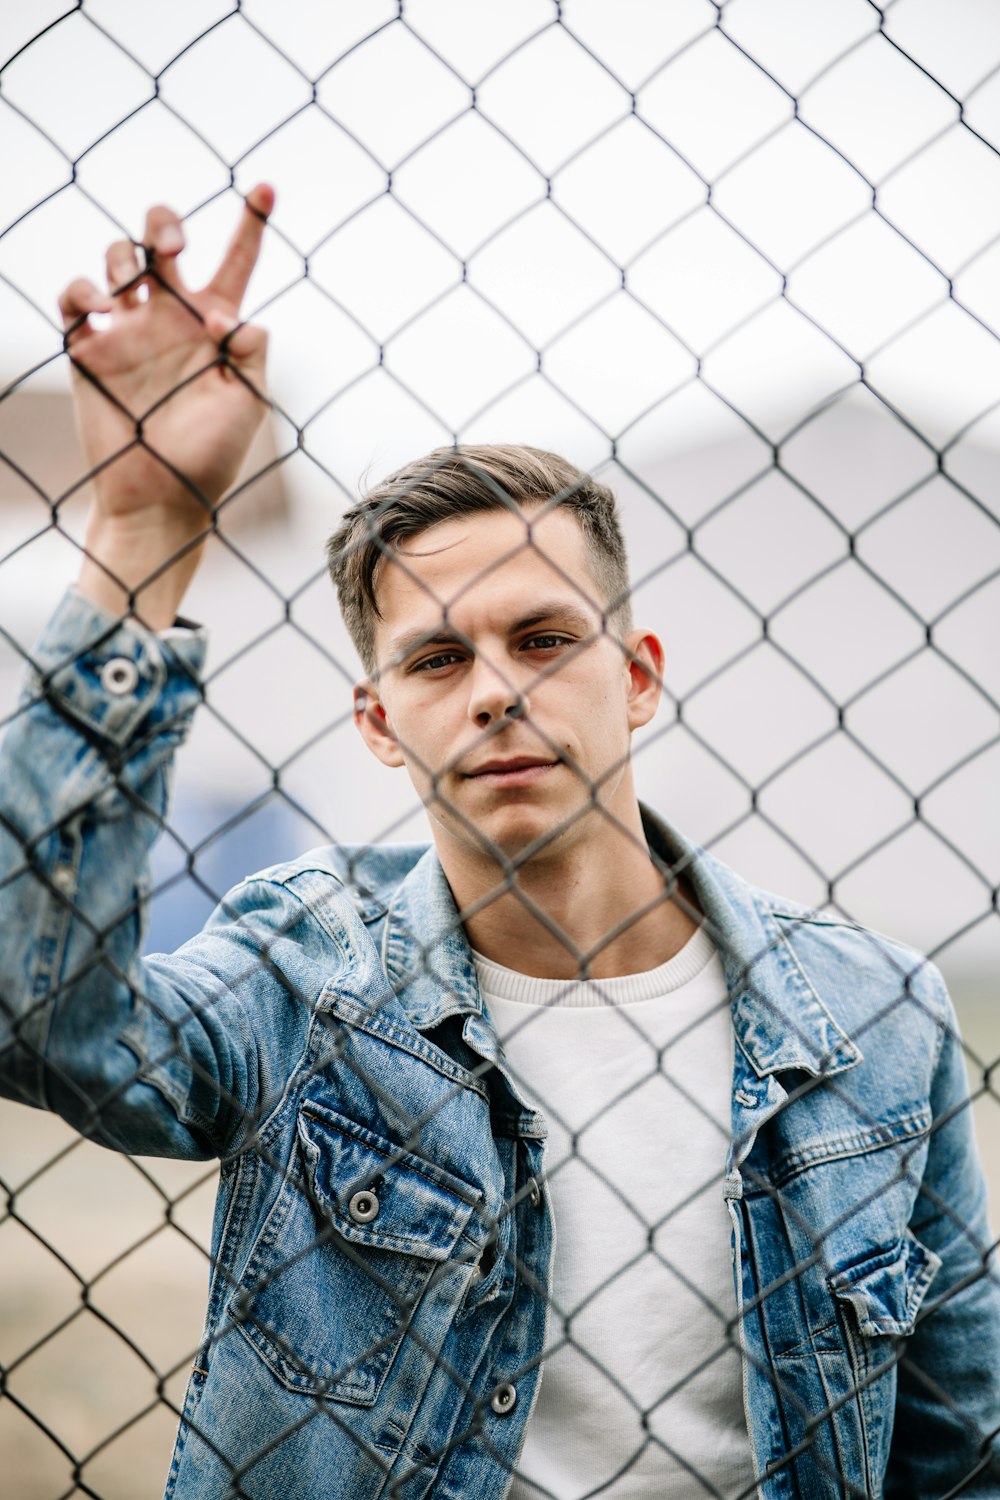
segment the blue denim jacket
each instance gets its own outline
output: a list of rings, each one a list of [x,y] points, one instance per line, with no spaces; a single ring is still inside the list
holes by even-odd
[[[201,636],[160,639],[111,619],[69,594],[36,652],[27,691],[5,737],[0,774],[0,1088],[23,1103],[55,1110],[85,1134],[117,1150],[222,1160],[208,1310],[169,1476],[168,1495],[208,1498],[495,1500],[506,1492],[538,1383],[554,1240],[545,1183],[545,1121],[517,1095],[482,1005],[464,932],[435,852],[421,848],[321,849],[246,880],[226,896],[203,931],[173,955],[139,960],[148,849],[164,821],[171,759],[200,697]],[[892,941],[759,892],[650,816],[646,829],[655,856],[690,882],[721,953],[731,997],[735,1043],[731,1149],[722,1192],[730,1209],[746,1414],[763,1500],[850,1496],[923,1497],[1000,1495],[995,1435],[1000,1418],[1000,1305],[955,1019],[938,973]]]

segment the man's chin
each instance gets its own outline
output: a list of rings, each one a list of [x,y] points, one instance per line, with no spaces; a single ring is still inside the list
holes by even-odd
[[[452,806],[439,806],[434,812],[435,819],[444,827],[450,837],[486,856],[507,864],[522,865],[555,853],[579,828],[586,815],[593,810],[591,800],[585,799],[576,808],[556,810],[525,801],[494,808],[485,816],[465,821],[457,817]]]

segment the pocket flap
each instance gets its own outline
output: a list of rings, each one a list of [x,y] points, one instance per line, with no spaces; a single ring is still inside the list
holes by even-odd
[[[908,1230],[899,1244],[833,1276],[830,1284],[836,1296],[854,1307],[862,1334],[868,1336],[891,1334],[907,1335],[913,1331],[916,1315],[928,1288],[942,1263],[940,1257],[922,1244]]]
[[[308,1182],[317,1206],[336,1233],[351,1243],[402,1252],[428,1260],[443,1261],[450,1255],[482,1195],[441,1169],[314,1101],[303,1103],[298,1120],[299,1136],[304,1152]]]

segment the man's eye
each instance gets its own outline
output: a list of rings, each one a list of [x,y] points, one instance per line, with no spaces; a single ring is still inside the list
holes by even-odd
[[[568,638],[562,635],[551,633],[546,633],[533,636],[527,639],[523,644],[524,649],[545,650],[555,649],[568,644]]]
[[[445,668],[459,660],[458,654],[454,652],[439,652],[414,664],[410,671],[417,672],[428,672]]]

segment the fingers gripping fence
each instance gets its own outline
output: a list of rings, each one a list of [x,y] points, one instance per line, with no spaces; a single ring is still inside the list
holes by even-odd
[[[407,5],[143,7],[88,2],[5,16],[0,108],[7,139],[0,285],[7,340],[0,403],[0,634],[6,755],[0,788],[2,1145],[0,1461],[11,1496],[157,1495],[182,1416],[170,1480],[184,1496],[416,1495],[620,1496],[996,1495],[997,1288],[970,1117],[996,1184],[998,1031],[985,996],[998,959],[1000,517],[996,499],[1000,30],[975,6],[780,3]],[[173,504],[160,556],[136,575],[83,515],[125,467]],[[332,560],[360,652],[405,621],[354,703],[370,749],[413,781],[381,773],[351,725],[352,644],[335,614],[321,547],[369,473],[380,476],[431,449],[433,458],[374,488]],[[427,505],[429,491],[478,495],[468,546],[392,527],[400,500]],[[208,537],[183,613],[212,625],[211,666],[185,623],[158,636],[118,628],[193,566]],[[632,625],[600,549],[601,485],[617,492],[632,559]],[[543,876],[599,850],[602,903],[554,897]],[[103,616],[72,600],[34,644],[80,564],[121,603]],[[639,794],[701,845],[628,817],[630,730]],[[191,244],[178,272],[165,216],[142,217],[156,200],[179,210]],[[887,929],[940,965],[960,1009],[960,1037],[935,967],[867,929]],[[448,863],[417,862],[422,798]],[[566,452],[580,474],[519,451],[504,470],[495,443]],[[754,896],[711,857],[805,904]],[[83,285],[109,241],[110,298]],[[170,803],[167,765],[199,704]],[[68,433],[72,365],[86,459]],[[251,204],[221,269],[219,250],[246,198]],[[658,874],[629,883],[648,839]]]

